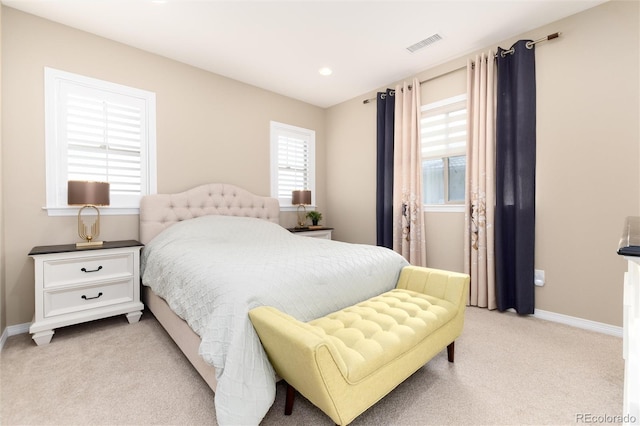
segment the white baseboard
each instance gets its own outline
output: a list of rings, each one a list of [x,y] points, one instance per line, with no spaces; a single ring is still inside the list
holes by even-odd
[[[19,334],[28,333],[31,323],[25,323],[6,327],[1,336],[0,337],[0,350],[1,352],[8,337]]]
[[[542,310],[535,309],[533,316],[541,319],[573,326],[579,328],[623,338],[623,327],[615,326],[609,324],[597,322],[589,320]]]

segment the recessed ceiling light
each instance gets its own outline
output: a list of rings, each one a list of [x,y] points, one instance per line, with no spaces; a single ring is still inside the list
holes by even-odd
[[[328,76],[332,74],[332,69],[327,67],[323,67],[318,70],[319,73],[324,76]]]

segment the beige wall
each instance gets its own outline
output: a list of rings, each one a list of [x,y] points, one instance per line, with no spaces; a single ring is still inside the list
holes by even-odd
[[[640,46],[639,3],[612,1],[602,5],[506,41],[499,44],[506,48],[519,38],[537,39],[559,30],[561,38],[539,45],[536,49],[537,106],[537,169],[536,268],[546,271],[546,286],[536,288],[536,308],[618,326],[622,325],[622,282],[626,263],[615,253],[625,217],[640,215],[640,160],[639,104]],[[375,97],[375,92],[367,94],[329,109],[327,117],[327,200],[336,236],[344,241],[375,243],[375,105],[362,105],[364,99]],[[435,213],[426,215],[429,266],[462,269],[463,261],[462,232],[463,213]],[[453,84],[450,72],[466,65],[465,56],[419,74],[420,80],[435,79],[428,82],[433,91],[445,91]]]
[[[317,170],[316,195],[319,208],[324,209],[325,110],[170,60],[20,12],[3,6],[2,73],[2,103],[3,107],[2,156],[4,215],[4,240],[6,267],[3,271],[7,295],[1,308],[6,315],[6,325],[31,322],[34,307],[33,262],[26,255],[33,246],[76,242],[76,217],[49,217],[42,208],[45,204],[45,173],[43,67],[46,66],[156,92],[157,100],[157,143],[158,191],[162,193],[181,191],[198,184],[213,182],[234,183],[258,194],[270,195],[269,149],[269,124],[271,120],[316,130]],[[101,238],[108,240],[138,238],[138,216],[104,216],[101,225]],[[294,224],[295,216],[284,215],[283,225]]]

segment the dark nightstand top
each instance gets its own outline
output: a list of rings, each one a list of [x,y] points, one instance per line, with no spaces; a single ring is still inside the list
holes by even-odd
[[[332,230],[335,228],[329,227],[319,226],[321,227],[312,227],[292,228],[288,228],[286,229],[293,233],[298,232],[302,232],[319,231]]]
[[[134,247],[138,246],[143,247],[144,245],[138,241],[134,240],[124,240],[122,241],[105,241],[101,246],[80,247],[76,247],[75,243],[71,244],[43,246],[37,246],[32,248],[28,255],[30,256],[35,255],[70,252],[76,252],[97,250],[104,249],[113,249],[117,248]]]
[[[640,257],[640,217],[626,217],[622,235],[620,239],[617,253],[620,255],[629,256]]]

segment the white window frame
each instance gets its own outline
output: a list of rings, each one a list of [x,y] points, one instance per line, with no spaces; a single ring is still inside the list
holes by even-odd
[[[279,163],[279,156],[281,147],[280,140],[281,137],[292,137],[303,140],[306,146],[308,157],[306,172],[307,188],[290,188],[299,190],[306,189],[311,190],[312,200],[312,205],[306,207],[311,210],[315,208],[315,198],[316,194],[315,187],[315,131],[274,121],[270,121],[270,161],[271,183],[271,197],[278,199],[281,211],[295,211],[298,207],[291,204],[291,194],[289,190],[287,195],[281,194],[281,182],[279,182],[279,171],[281,167]]]
[[[467,94],[463,94],[428,104],[423,105],[421,109],[422,117],[435,113],[451,111],[451,108],[463,103],[466,107]],[[436,155],[428,155],[423,154],[421,161],[433,159],[443,159],[444,172],[445,198],[447,197],[448,187],[448,158],[462,155],[466,156],[466,144],[464,149],[452,150],[446,150]],[[426,212],[464,212],[465,206],[465,202],[453,202],[445,201],[445,204],[424,204],[422,209]],[[468,143],[468,134],[467,139],[466,143]]]
[[[117,197],[112,194],[110,206],[99,207],[102,215],[120,215],[139,214],[139,203],[142,196],[157,193],[156,136],[156,102],[155,93],[51,68],[44,67],[45,99],[45,134],[46,168],[46,209],[49,216],[71,216],[77,214],[79,207],[67,205],[67,141],[61,130],[64,126],[64,109],[61,104],[63,90],[90,90],[94,93],[98,93],[106,99],[114,96],[128,98],[141,105],[144,136],[141,145],[141,167],[142,183],[140,196]]]

